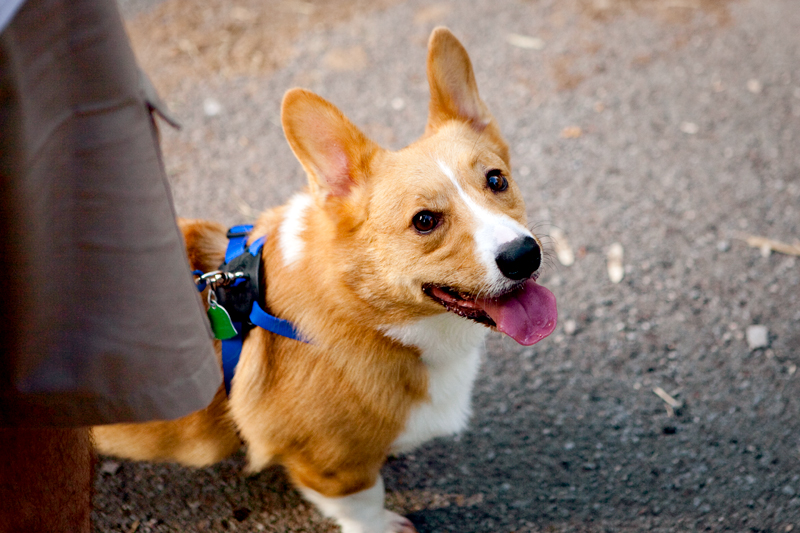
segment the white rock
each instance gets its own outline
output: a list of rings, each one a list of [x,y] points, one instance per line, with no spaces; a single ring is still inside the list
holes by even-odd
[[[607,271],[610,279],[614,284],[621,282],[624,276],[623,260],[624,250],[620,243],[613,243],[609,248],[607,254]]]
[[[750,325],[746,331],[746,338],[748,345],[751,350],[754,350],[768,346],[768,328],[763,325]]]
[[[206,116],[213,117],[219,115],[222,111],[222,107],[221,103],[217,100],[213,98],[206,98],[203,102],[203,110]]]
[[[758,94],[762,92],[763,88],[763,84],[757,79],[749,79],[746,84],[748,91],[754,94]]]
[[[99,469],[101,473],[112,475],[116,474],[120,467],[120,463],[111,460],[107,460],[102,463]]]
[[[699,131],[699,126],[695,123],[686,121],[688,122],[682,122],[680,126],[680,130],[684,133],[691,135],[697,134]]]
[[[563,231],[558,228],[553,228],[551,235],[554,245],[557,257],[560,263],[566,266],[571,266],[575,261],[574,253]]]

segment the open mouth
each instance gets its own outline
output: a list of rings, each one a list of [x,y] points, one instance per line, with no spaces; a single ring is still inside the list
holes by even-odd
[[[522,345],[531,345],[550,335],[555,329],[557,321],[557,310],[555,297],[549,290],[537,284],[534,277],[522,282],[505,294],[489,298],[476,296],[450,287],[426,284],[422,288],[425,294],[451,312],[479,323],[495,328],[499,331],[508,335]]]
[[[449,287],[438,286],[430,284],[423,285],[424,293],[443,306],[449,311],[482,324],[495,328],[497,326],[495,322],[478,303],[477,298],[468,294]]]

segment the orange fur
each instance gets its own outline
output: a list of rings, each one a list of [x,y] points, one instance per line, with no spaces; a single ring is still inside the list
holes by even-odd
[[[511,177],[508,149],[495,122],[478,95],[469,58],[460,43],[445,29],[436,29],[431,37],[427,68],[432,94],[427,130],[421,139],[398,152],[385,151],[361,133],[338,109],[320,97],[299,88],[288,92],[283,102],[282,118],[287,140],[309,176],[310,203],[297,236],[303,242],[304,256],[288,265],[279,239],[289,207],[280,207],[264,213],[257,222],[250,239],[268,235],[263,251],[267,307],[276,315],[292,321],[310,344],[301,343],[254,328],[247,336],[228,400],[222,387],[209,408],[174,421],[126,424],[93,428],[100,452],[138,459],[175,461],[196,466],[214,463],[240,446],[237,431],[246,445],[251,470],[258,470],[274,462],[283,464],[294,482],[328,497],[343,497],[372,487],[394,441],[403,430],[413,408],[429,401],[429,372],[418,348],[407,346],[384,333],[385,328],[444,313],[443,307],[422,293],[421,286],[431,281],[478,295],[485,291],[485,268],[471,248],[475,221],[465,214],[462,200],[437,165],[446,164],[458,174],[461,186],[488,208],[525,225],[525,211],[519,190],[511,179],[508,192],[499,196],[486,189],[486,170],[497,169]],[[223,259],[226,242],[223,228],[214,222],[180,221],[192,267],[205,271],[216,269]],[[420,209],[434,210],[442,215],[442,230],[423,238],[409,222]]]

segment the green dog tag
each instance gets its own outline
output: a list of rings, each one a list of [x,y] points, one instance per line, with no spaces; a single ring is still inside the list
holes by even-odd
[[[213,302],[212,302],[208,309],[207,314],[209,318],[212,330],[216,339],[225,340],[235,337],[238,334],[227,311],[222,307]]]

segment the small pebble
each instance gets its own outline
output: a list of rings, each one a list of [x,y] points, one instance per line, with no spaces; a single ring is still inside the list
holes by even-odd
[[[101,473],[112,475],[116,474],[122,465],[118,462],[109,460],[103,462],[99,469]]]
[[[568,335],[574,335],[577,330],[577,325],[576,321],[572,319],[567,319],[569,320],[565,320],[563,325],[564,333]]]
[[[620,243],[613,243],[609,248],[607,255],[607,271],[610,279],[614,284],[621,282],[624,276],[623,260],[624,250]]]
[[[219,101],[213,98],[206,98],[203,102],[203,110],[206,116],[211,117],[216,116],[220,114],[222,110],[222,106]]]
[[[696,123],[690,122],[683,122],[680,126],[680,130],[684,133],[691,135],[697,134],[699,131],[699,127]]]
[[[754,350],[766,347],[768,344],[768,330],[766,326],[762,325],[752,325],[747,328],[746,335],[747,342],[750,349]]]
[[[758,94],[762,92],[763,86],[761,82],[757,79],[749,79],[746,84],[748,91],[754,94]]]

